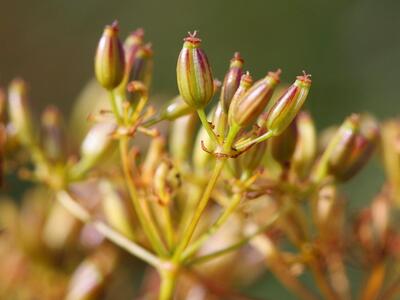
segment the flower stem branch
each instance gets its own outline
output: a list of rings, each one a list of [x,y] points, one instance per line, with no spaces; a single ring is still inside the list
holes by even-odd
[[[173,260],[176,261],[181,259],[181,255],[189,243],[203,212],[207,205],[211,195],[213,189],[216,184],[220,174],[223,168],[225,160],[217,160],[211,177],[197,206],[192,219],[187,228],[184,232],[181,242],[178,246],[174,254]]]
[[[267,131],[267,132],[260,136],[254,139],[245,140],[235,145],[234,144],[234,148],[240,151],[249,147],[257,143],[258,143],[262,142],[270,138],[274,135],[272,131]]]
[[[240,202],[242,196],[241,192],[237,194],[236,193],[226,209],[222,213],[206,232],[200,236],[197,240],[186,249],[182,255],[184,261],[185,260],[195,253],[204,243],[206,241],[222,227],[231,215],[236,209]]]
[[[129,167],[128,150],[128,137],[124,136],[120,140],[120,154],[122,162],[123,171],[125,176],[127,187],[137,215],[143,229],[154,249],[157,253],[163,256],[167,256],[168,252],[159,235],[155,225],[150,218],[150,216],[146,214],[140,202],[140,199],[133,181],[132,175]]]
[[[197,112],[198,114],[202,124],[206,130],[209,136],[213,141],[217,145],[219,145],[219,140],[217,136],[213,130],[210,124],[207,119],[204,109],[198,109]]]
[[[115,244],[122,248],[131,254],[144,261],[155,268],[160,269],[162,263],[160,259],[155,256],[144,248],[132,241],[127,238],[116,231],[103,222],[95,220],[92,220],[91,216],[88,211],[72,198],[68,192],[64,190],[62,190],[57,193],[57,200],[62,204],[64,208],[76,218],[85,223],[91,223],[97,231],[103,235],[109,240]]]
[[[191,260],[186,264],[193,265],[203,263],[218,257],[225,254],[236,250],[247,244],[251,239],[264,232],[276,222],[281,215],[285,213],[286,209],[287,208],[283,208],[274,215],[271,218],[267,223],[257,229],[252,233],[243,238],[239,241],[227,247],[205,255],[200,257],[195,258]]]

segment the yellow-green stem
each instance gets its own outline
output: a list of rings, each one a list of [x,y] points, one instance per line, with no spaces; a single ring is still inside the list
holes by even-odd
[[[236,250],[248,243],[251,239],[264,232],[272,225],[276,222],[276,221],[282,214],[286,212],[287,208],[284,207],[274,215],[271,218],[267,223],[260,227],[252,233],[248,235],[232,245],[227,247],[205,255],[200,257],[197,257],[191,260],[186,264],[190,265],[199,264],[213,259],[225,254]]]
[[[181,255],[189,243],[195,230],[204,210],[205,210],[211,195],[213,189],[216,184],[225,162],[225,160],[217,160],[212,174],[210,179],[200,200],[197,206],[192,219],[188,227],[184,232],[181,242],[178,246],[174,254],[173,260],[178,262],[181,258]]]
[[[188,229],[184,233],[182,241],[178,246],[173,258],[175,262],[176,260],[182,260],[181,256],[188,245],[199,221],[202,214],[207,205],[213,189],[216,184],[220,174],[226,162],[227,158],[222,158],[224,159],[217,160],[212,174],[210,179],[202,196],[197,207],[191,222],[189,224]],[[229,154],[231,151],[231,147],[233,143],[236,136],[240,129],[238,126],[232,126],[229,130],[226,140],[223,146],[223,152]]]
[[[204,109],[198,109],[197,111],[200,119],[209,136],[213,141],[217,145],[221,144],[220,143],[218,138],[207,119]]]
[[[114,115],[116,119],[118,124],[121,124],[122,122],[122,121],[119,109],[118,108],[117,101],[116,99],[114,90],[110,90],[109,93],[111,105],[112,110]]]
[[[158,233],[155,225],[143,209],[142,205],[135,186],[133,180],[131,172],[129,167],[128,152],[128,138],[124,135],[120,140],[120,152],[124,174],[125,175],[127,187],[137,215],[142,227],[152,246],[157,253],[162,256],[167,256],[168,252],[160,237]]]
[[[176,284],[177,276],[177,270],[173,269],[165,269],[160,271],[161,281],[159,296],[159,300],[172,300],[174,297],[174,293]]]
[[[194,243],[190,245],[187,249],[182,255],[182,259],[185,260],[195,253],[204,243],[210,237],[220,229],[225,223],[228,219],[231,214],[235,211],[240,202],[242,194],[238,193],[239,194],[235,194],[228,206],[209,229],[197,239]]]
[[[168,245],[169,250],[172,250],[175,242],[175,232],[171,216],[170,210],[168,204],[166,204],[162,206],[162,212],[164,219],[165,230],[166,236],[166,241]]]
[[[257,143],[263,142],[264,141],[270,138],[274,135],[272,131],[269,131],[254,139],[246,140],[236,145],[234,145],[235,149],[239,150],[237,151],[243,150]]]

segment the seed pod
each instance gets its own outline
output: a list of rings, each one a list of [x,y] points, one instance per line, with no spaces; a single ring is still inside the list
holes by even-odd
[[[65,160],[66,156],[66,148],[65,131],[63,120],[59,110],[54,106],[50,106],[45,109],[42,115],[41,121],[41,144],[44,151],[48,159],[54,162],[61,162]]]
[[[70,281],[66,297],[64,298],[67,300],[91,300],[98,299],[107,282],[109,276],[116,266],[117,256],[115,249],[107,245],[103,245],[90,256],[83,261],[74,272]]]
[[[236,103],[248,90],[252,85],[253,84],[253,80],[249,72],[247,72],[241,76],[241,78],[239,86],[236,91],[232,99],[230,106],[233,104],[231,103]],[[231,118],[232,118],[232,114],[229,114],[229,110],[228,112],[228,124],[233,124]]]
[[[85,137],[81,145],[81,160],[71,169],[69,174],[72,179],[78,178],[84,174],[88,171],[100,161],[110,155],[114,149],[115,144],[113,139],[113,135],[117,128],[116,124],[112,123],[98,123],[93,126],[89,131]]]
[[[286,166],[291,160],[293,156],[295,149],[298,136],[297,125],[295,119],[279,136],[275,136],[270,139],[268,143],[269,150],[273,158],[283,166]]]
[[[95,59],[95,74],[98,81],[102,86],[108,90],[111,90],[117,87],[121,82],[123,78],[125,69],[125,60],[123,48],[118,36],[119,28],[116,21],[111,25],[106,26],[97,48]]]
[[[302,180],[309,172],[314,161],[316,155],[317,147],[317,142],[316,131],[314,123],[309,113],[305,112],[300,112],[296,119],[297,128],[298,136],[292,161],[292,167],[296,175]]]
[[[174,98],[168,102],[168,103],[163,109],[160,114],[160,119],[172,121],[182,116],[187,115],[193,112],[194,111],[193,107],[189,106],[188,105],[182,98],[180,95],[179,95]]]
[[[296,80],[285,92],[272,107],[269,111],[266,122],[266,126],[268,130],[272,131],[274,135],[278,135],[286,129],[293,120],[301,108],[307,97],[311,84],[310,75],[304,73],[304,76],[298,76]]]
[[[357,173],[364,167],[372,155],[376,147],[379,134],[379,129],[377,123],[371,119],[367,120],[362,117],[361,122],[360,134],[357,135],[354,142],[354,146],[351,153],[348,158],[345,165],[343,165],[340,172],[336,174],[336,178],[341,181],[346,181],[353,177]]]
[[[201,40],[196,37],[196,32],[195,32],[184,39],[183,47],[179,55],[177,65],[177,83],[180,94],[186,103],[191,107],[197,109],[204,108],[210,101],[214,93],[214,88],[212,72],[205,52],[200,48]]]
[[[113,141],[112,135],[116,129],[116,125],[112,123],[99,123],[92,127],[86,136],[82,143],[81,150],[81,155],[84,157],[89,157],[98,158],[108,151]]]
[[[142,28],[140,28],[130,34],[126,39],[123,46],[125,55],[125,76],[128,78],[132,77],[130,75],[132,68],[133,64],[134,66],[136,56],[138,52],[141,48],[143,44],[144,32]]]
[[[250,88],[247,91],[244,95],[239,98],[234,97],[235,99],[233,100],[229,109],[229,120],[231,125],[235,124],[241,127],[245,127],[251,124],[261,113],[264,109],[271,97],[273,93],[274,89],[279,82],[279,76],[282,71],[279,70],[275,72],[269,72],[267,76],[261,80],[257,82]]]
[[[253,84],[253,80],[249,72],[247,71],[246,73],[241,76],[239,87],[237,89],[232,99],[232,100],[231,104],[234,101],[238,101],[249,89]]]
[[[178,165],[181,165],[188,161],[190,155],[192,151],[195,131],[198,120],[197,114],[192,113],[177,119],[171,124],[171,128],[169,138],[169,144],[171,156]]]
[[[244,61],[241,57],[239,52],[236,52],[231,60],[230,66],[228,71],[225,76],[221,91],[220,101],[222,101],[224,111],[227,115],[233,97],[240,84],[241,78],[243,73],[243,69],[242,71]]]
[[[172,121],[185,115],[191,114],[191,113],[195,111],[195,109],[187,104],[183,99],[181,95],[178,95],[171,100],[170,100],[162,110],[160,113],[159,118],[161,120],[165,120]],[[214,94],[217,92],[220,86],[220,82],[218,80],[214,80]]]
[[[29,108],[27,93],[27,88],[26,83],[20,79],[16,79],[11,82],[9,89],[9,98],[8,96],[9,104],[8,102],[9,114],[10,120],[14,128],[18,138],[22,144],[26,145],[30,145],[34,142],[35,138],[33,132],[33,126],[31,118],[31,112]]]
[[[130,82],[127,86],[128,93],[126,95],[126,99],[133,103],[137,104],[142,94],[138,91],[132,90],[131,91],[130,86],[132,82],[141,82],[148,91],[150,87],[152,75],[153,63],[152,56],[153,58],[153,53],[150,43],[140,48],[137,52],[133,64],[131,68],[129,80]]]
[[[180,184],[180,179],[179,174],[172,164],[167,161],[163,160],[158,166],[155,172],[153,180],[153,187],[154,193],[158,200],[160,204],[168,206],[176,190]]]
[[[332,138],[317,164],[312,176],[315,181],[319,181],[328,175],[338,176],[340,177],[341,173],[347,165],[354,148],[359,130],[360,116],[353,114],[344,121]]]
[[[140,48],[136,53],[130,73],[129,81],[140,81],[145,84],[146,87],[149,88],[151,80],[152,75],[153,63],[153,52],[151,44],[147,44]]]
[[[329,151],[328,167],[329,173],[335,176],[340,177],[343,172],[346,168],[351,156],[351,154],[354,150],[356,143],[359,130],[359,115],[352,115],[346,120],[342,126],[341,126],[326,150]]]

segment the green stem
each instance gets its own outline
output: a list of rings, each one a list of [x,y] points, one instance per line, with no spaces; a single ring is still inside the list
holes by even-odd
[[[158,116],[157,116],[153,118],[152,118],[141,124],[142,127],[146,127],[146,128],[154,125],[164,120],[164,119]]]
[[[189,261],[188,264],[189,265],[199,264],[213,259],[225,254],[236,250],[248,243],[251,239],[258,235],[262,233],[275,223],[278,219],[286,210],[286,208],[283,208],[274,215],[272,217],[267,223],[257,229],[257,230],[243,238],[239,241],[227,247],[205,255],[200,257],[195,258]]]
[[[110,90],[109,93],[111,105],[112,110],[114,115],[116,119],[118,124],[121,124],[123,120],[122,120],[120,112],[118,108],[117,101],[116,99],[114,90]]]
[[[185,260],[195,253],[204,243],[206,241],[222,227],[228,219],[231,214],[235,211],[240,202],[242,194],[238,193],[239,194],[235,194],[232,200],[227,207],[214,223],[213,225],[192,244],[188,247],[186,251],[184,251],[182,255],[182,259]]]
[[[174,296],[174,292],[176,284],[177,276],[177,270],[173,269],[172,270],[166,269],[165,269],[160,272],[161,279],[161,283],[159,296],[159,300],[172,300]]]
[[[166,239],[168,246],[168,248],[171,250],[173,248],[175,240],[175,232],[172,220],[171,215],[168,204],[166,204],[162,206],[162,212],[164,219],[165,231],[166,235]]]
[[[84,223],[91,223],[97,231],[109,240],[123,249],[154,267],[159,269],[161,266],[161,261],[155,256],[144,248],[132,241],[127,238],[104,223],[100,221],[92,220],[91,216],[88,211],[72,198],[68,192],[64,190],[62,190],[57,193],[57,199],[69,213]]]
[[[174,255],[174,260],[181,260],[182,258],[180,257],[185,249],[188,245],[203,212],[207,205],[209,199],[211,195],[213,189],[224,166],[227,159],[225,158],[217,161],[215,165],[213,173],[200,200],[188,229],[184,232],[181,244],[179,244],[176,251]],[[229,130],[226,140],[223,146],[223,151],[229,154],[232,145],[237,134],[240,129],[238,126],[232,126]]]
[[[125,175],[127,187],[140,223],[145,233],[153,247],[156,252],[162,256],[167,256],[168,252],[159,235],[155,225],[143,209],[140,199],[133,181],[129,166],[128,153],[128,138],[124,135],[120,140],[120,152],[124,174]]]
[[[267,131],[267,132],[260,136],[254,139],[246,140],[241,142],[236,145],[233,147],[239,151],[251,146],[254,144],[262,142],[270,138],[274,135],[272,131]]]
[[[217,145],[221,144],[220,143],[218,138],[207,119],[204,109],[198,109],[197,112],[201,121],[202,124],[206,130],[209,136],[213,141]]]
[[[181,255],[189,243],[195,230],[198,223],[207,205],[211,195],[213,189],[216,184],[223,167],[226,160],[217,160],[212,174],[210,179],[200,200],[197,206],[192,219],[188,227],[183,234],[181,242],[178,246],[174,254],[173,261],[178,261],[181,259]]]

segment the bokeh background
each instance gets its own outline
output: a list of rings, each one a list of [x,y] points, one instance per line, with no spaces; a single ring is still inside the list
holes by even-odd
[[[270,70],[279,67],[283,69],[283,80],[289,82],[304,69],[313,75],[313,85],[307,106],[315,118],[320,128],[338,123],[350,113],[368,111],[382,119],[398,115],[400,110],[399,88],[400,50],[400,37],[398,33],[400,26],[400,0],[261,0],[242,1],[206,0],[197,1],[179,0],[147,0],[143,1],[125,0],[87,0],[83,1],[63,0],[16,0],[10,1],[0,0],[0,85],[6,85],[14,76],[20,76],[29,81],[34,109],[38,112],[48,104],[56,104],[66,113],[70,112],[75,99],[84,85],[93,75],[93,57],[97,42],[104,26],[116,19],[120,21],[122,37],[139,26],[145,28],[147,40],[152,41],[155,52],[155,71],[152,88],[152,94],[176,95],[175,66],[182,39],[187,31],[198,30],[213,67],[215,76],[222,79],[233,51],[240,51],[245,59],[246,65],[256,79]],[[375,160],[365,172],[346,187],[346,191],[354,205],[367,201],[378,189],[383,180],[382,171]],[[273,299],[279,295],[283,299],[293,299],[286,292],[278,287],[272,278],[267,277],[249,290],[253,295]]]

